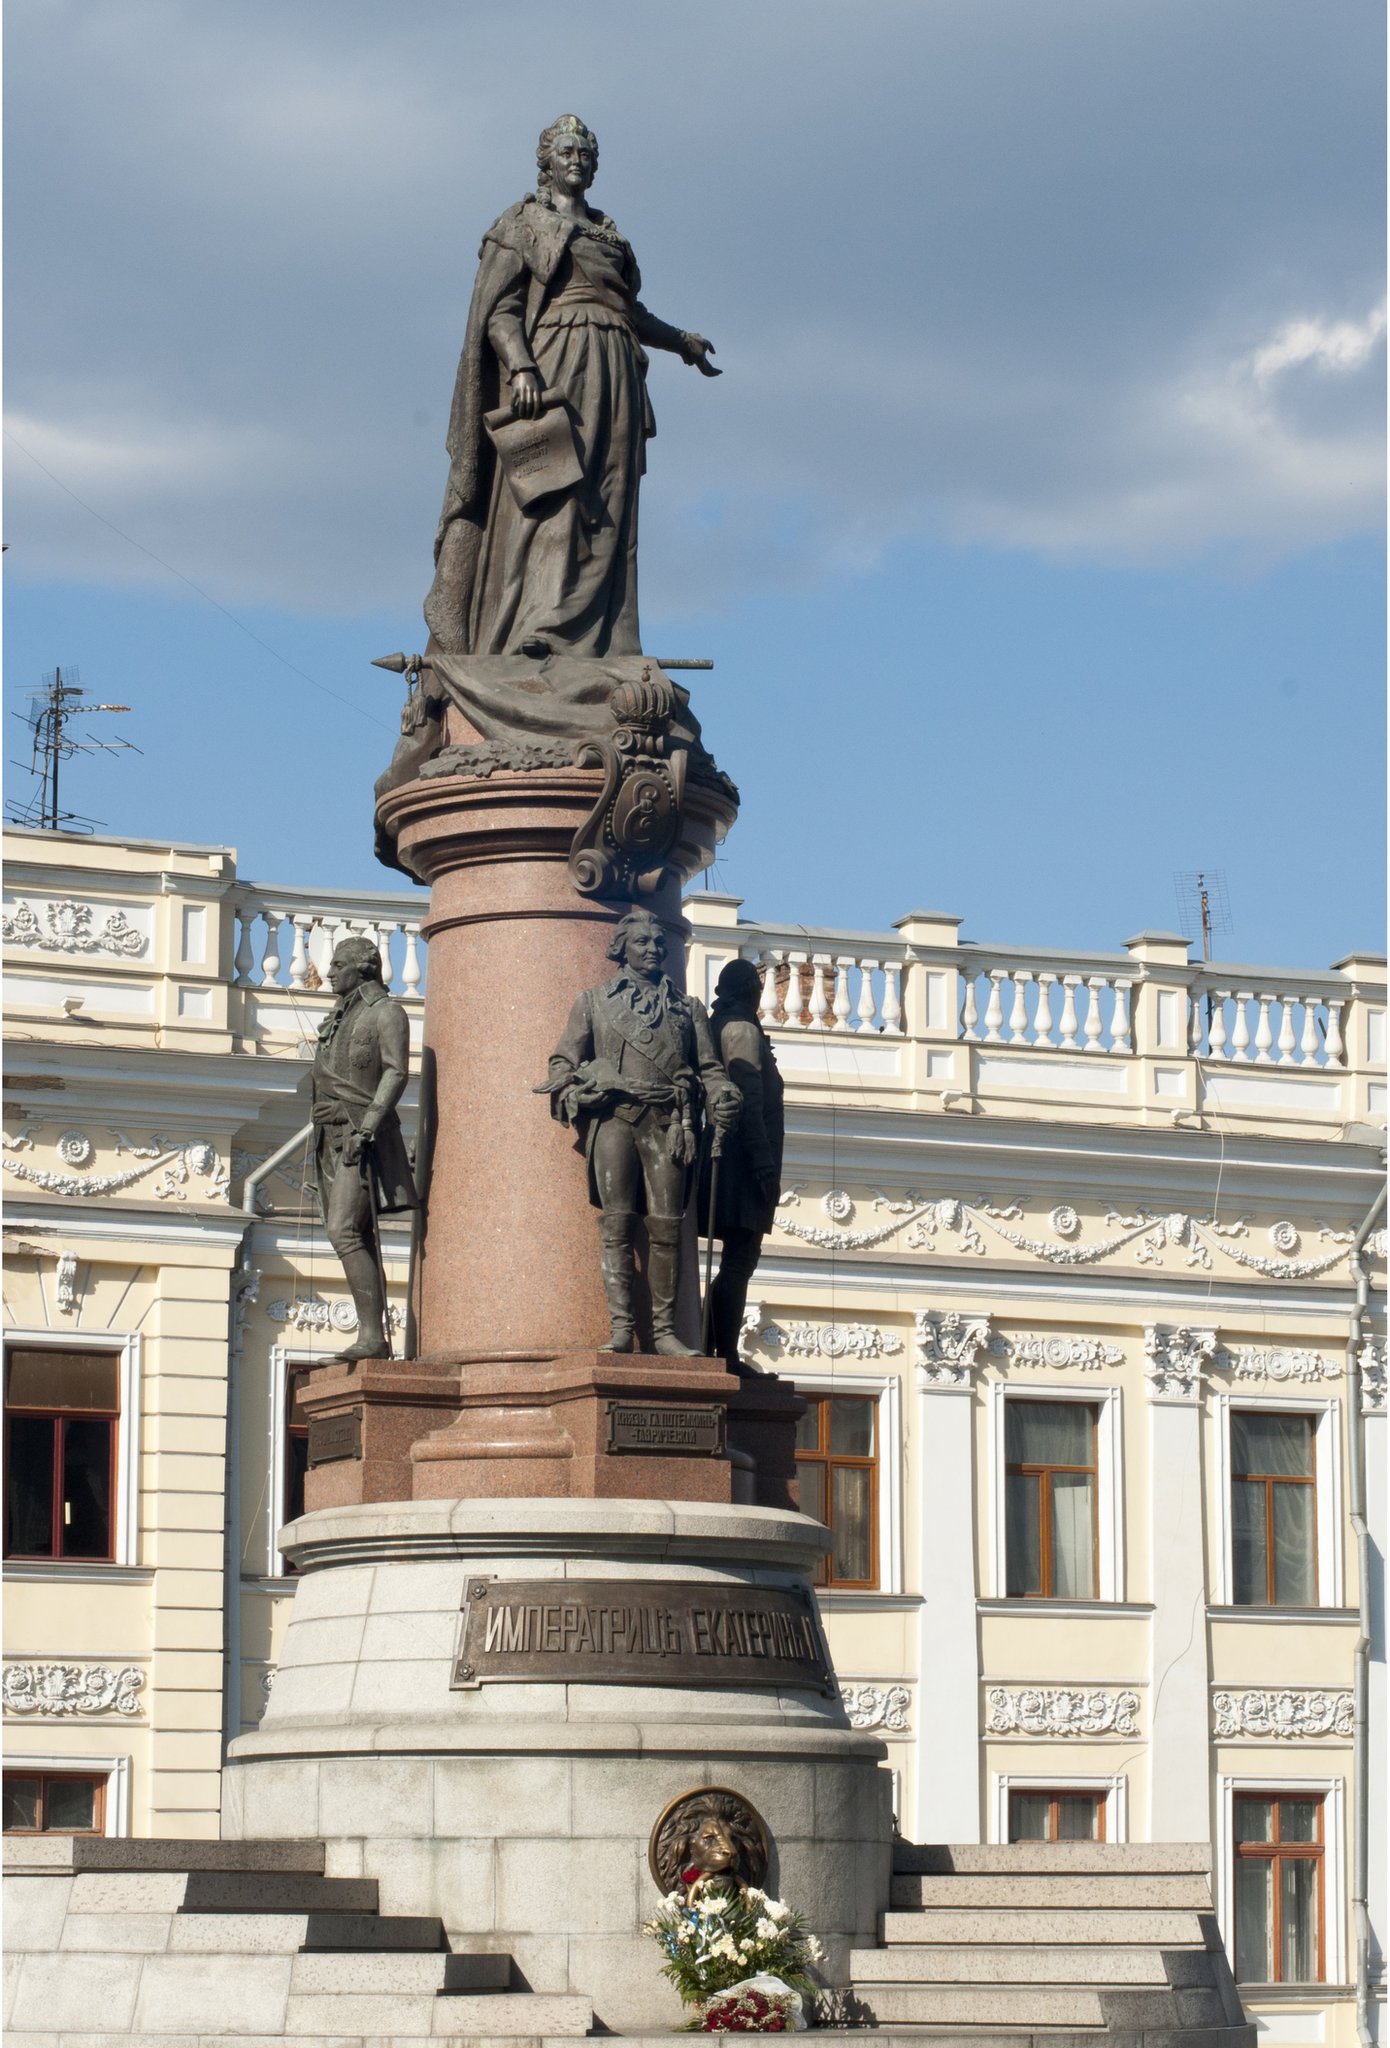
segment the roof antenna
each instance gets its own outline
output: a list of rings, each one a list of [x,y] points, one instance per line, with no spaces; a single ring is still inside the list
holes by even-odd
[[[59,790],[60,764],[78,754],[142,750],[119,735],[109,739],[87,733],[78,739],[67,728],[78,715],[128,712],[131,707],[121,704],[87,704],[74,666],[65,671],[58,667],[45,677],[43,689],[31,693],[29,711],[15,713],[28,727],[31,737],[30,763],[11,763],[31,775],[37,785],[26,798],[10,798],[6,804],[6,819],[13,824],[49,831],[92,832],[101,822],[61,808]]]
[[[1212,961],[1212,935],[1231,932],[1232,920],[1224,870],[1209,869],[1174,873],[1174,884],[1179,916],[1179,930],[1190,941],[1200,933],[1204,962]]]

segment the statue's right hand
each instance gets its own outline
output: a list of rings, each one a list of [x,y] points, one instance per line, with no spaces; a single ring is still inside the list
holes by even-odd
[[[511,379],[511,402],[513,414],[521,418],[532,419],[538,416],[541,410],[542,383],[537,371],[530,369],[524,369],[514,373]]]

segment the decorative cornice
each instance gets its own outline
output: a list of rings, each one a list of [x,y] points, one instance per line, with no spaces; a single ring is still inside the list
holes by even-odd
[[[1215,1356],[1214,1363],[1230,1371],[1234,1378],[1243,1380],[1262,1379],[1277,1382],[1310,1383],[1339,1376],[1342,1369],[1339,1361],[1326,1359],[1319,1353],[1303,1349],[1285,1349],[1242,1347],[1222,1347]]]
[[[1031,1737],[1133,1736],[1139,1733],[1136,1719],[1141,1701],[1134,1690],[993,1687],[987,1690],[988,1732],[993,1735],[1019,1735]]]
[[[135,1717],[140,1711],[139,1691],[145,1686],[145,1674],[135,1667],[50,1663],[6,1663],[0,1682],[0,1693],[5,1711],[15,1714],[36,1714],[44,1718],[114,1713]]]
[[[137,958],[147,950],[147,936],[134,927],[120,910],[112,909],[100,931],[91,931],[92,906],[65,899],[45,900],[43,921],[29,902],[17,901],[13,916],[0,916],[0,938],[4,944],[72,955],[110,954],[122,958]]]
[[[1204,1367],[1216,1357],[1217,1331],[1182,1325],[1176,1326],[1148,1325],[1144,1333],[1144,1350],[1150,1362],[1146,1374],[1151,1399],[1196,1406],[1204,1379]]]
[[[357,1310],[350,1299],[336,1298],[329,1301],[315,1295],[297,1297],[292,1300],[281,1297],[266,1303],[264,1312],[271,1321],[301,1332],[350,1333],[358,1328]],[[404,1329],[404,1312],[392,1303],[386,1310],[392,1331]]]
[[[1240,1690],[1218,1690],[1212,1694],[1213,1732],[1218,1739],[1288,1740],[1329,1737],[1350,1738],[1353,1731],[1353,1696],[1350,1691],[1328,1692],[1314,1689]]]
[[[109,1128],[116,1156],[127,1155],[139,1162],[132,1167],[107,1174],[88,1174],[87,1170],[96,1150],[85,1131],[67,1127],[56,1141],[55,1149],[61,1162],[78,1170],[69,1173],[39,1168],[7,1155],[0,1160],[3,1170],[37,1190],[83,1200],[125,1193],[159,1170],[160,1178],[140,1192],[179,1203],[185,1202],[191,1176],[207,1183],[195,1199],[226,1202],[230,1179],[216,1146],[203,1139],[168,1140],[155,1134],[147,1143],[135,1143],[123,1129]],[[5,1137],[4,1153],[35,1150],[32,1132],[40,1126],[32,1121],[21,1130]]]
[[[889,1732],[904,1733],[909,1731],[908,1712],[911,1702],[910,1692],[906,1686],[845,1683],[839,1689],[851,1726],[856,1729],[880,1727]]]
[[[964,1316],[957,1312],[921,1310],[914,1317],[917,1353],[918,1384],[924,1388],[971,1386],[974,1373],[991,1344],[991,1325],[989,1316]]]

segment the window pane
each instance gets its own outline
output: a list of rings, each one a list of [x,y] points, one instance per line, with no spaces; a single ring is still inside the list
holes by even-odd
[[[46,1825],[48,1832],[91,1832],[95,1826],[95,1785],[90,1781],[53,1778],[48,1782]]]
[[[819,1436],[821,1403],[812,1397],[807,1400],[806,1412],[796,1422],[795,1448],[803,1451],[815,1451],[820,1447]]]
[[[112,1424],[108,1421],[70,1417],[64,1424],[62,1491],[64,1524],[61,1534],[61,1554],[66,1557],[106,1558],[110,1555],[110,1463]]]
[[[1273,1841],[1273,1813],[1272,1800],[1241,1798],[1235,1802],[1236,1841],[1256,1843]]]
[[[796,1474],[799,1483],[801,1512],[821,1522],[825,1522],[825,1467],[818,1462],[804,1461],[797,1463]]]
[[[1093,1466],[1095,1409],[1085,1404],[1012,1399],[1006,1402],[1006,1460],[1010,1463]]]
[[[1309,1416],[1238,1410],[1231,1414],[1232,1469],[1236,1473],[1311,1477],[1313,1473],[1313,1419]]]
[[[1273,1486],[1275,1586],[1275,1602],[1284,1605],[1312,1605],[1316,1603],[1314,1514],[1314,1487],[1301,1483],[1278,1483]]]
[[[40,1780],[36,1777],[24,1777],[6,1772],[3,1783],[3,1830],[37,1830],[39,1815]]]
[[[11,1417],[8,1422],[6,1553],[13,1556],[53,1555],[52,1501],[55,1424],[50,1418]]]
[[[1050,1796],[1045,1792],[1018,1792],[1010,1794],[1010,1841],[1015,1842],[1048,1840]]]
[[[1056,1597],[1095,1597],[1095,1579],[1093,1504],[1093,1480],[1087,1475],[1053,1473],[1051,1480],[1052,1524],[1052,1594]]]
[[[871,1531],[870,1527],[871,1473],[866,1467],[842,1466],[832,1468],[832,1525],[834,1533],[833,1570],[835,1578],[841,1580],[864,1581],[871,1577]]]
[[[1232,1508],[1232,1550],[1234,1603],[1244,1605],[1263,1605],[1268,1603],[1266,1507],[1266,1487],[1264,1482],[1233,1479],[1231,1492]]]
[[[1280,1838],[1283,1842],[1315,1842],[1317,1838],[1317,1826],[1319,1801],[1283,1799],[1279,1804]]]
[[[1092,1840],[1097,1838],[1097,1820],[1099,1803],[1093,1796],[1060,1796],[1058,1800],[1058,1840]]]
[[[1262,1858],[1238,1859],[1236,1866],[1235,1900],[1236,1916],[1235,1975],[1240,1982],[1267,1983],[1272,1981],[1271,1935],[1272,1921],[1272,1859]]]
[[[1317,1859],[1308,1857],[1280,1858],[1281,1912],[1281,1937],[1280,1980],[1287,1982],[1312,1982],[1318,1979],[1318,1866]]]
[[[1037,1476],[1011,1474],[1006,1479],[1006,1592],[1009,1598],[1042,1593],[1040,1502],[1041,1479]]]
[[[41,1349],[30,1350],[16,1349],[9,1353],[6,1392],[7,1405],[60,1411],[81,1410],[115,1411],[118,1407],[119,1357],[114,1351],[81,1352]]]
[[[877,1404],[873,1399],[849,1399],[836,1396],[830,1401],[830,1450],[834,1454],[868,1457],[874,1453],[874,1411]]]

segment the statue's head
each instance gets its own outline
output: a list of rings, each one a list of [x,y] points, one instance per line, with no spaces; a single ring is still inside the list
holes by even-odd
[[[597,170],[599,151],[597,138],[576,115],[568,114],[561,116],[542,131],[537,147],[538,186],[543,193],[555,189],[582,194],[592,183]]]
[[[716,1003],[727,1008],[757,1008],[761,996],[762,972],[755,963],[742,957],[728,962],[721,971],[716,982],[715,997]]]
[[[335,994],[347,993],[366,980],[384,981],[384,973],[380,952],[375,944],[365,937],[357,936],[343,941],[335,948],[329,966],[327,980]]]
[[[703,1820],[691,1837],[689,1851],[690,1865],[707,1875],[716,1875],[736,1869],[739,1861],[739,1847],[729,1826],[723,1818],[711,1814]]]
[[[637,908],[626,914],[615,927],[607,949],[607,958],[651,976],[658,973],[667,956],[667,940],[664,928],[651,912]]]

